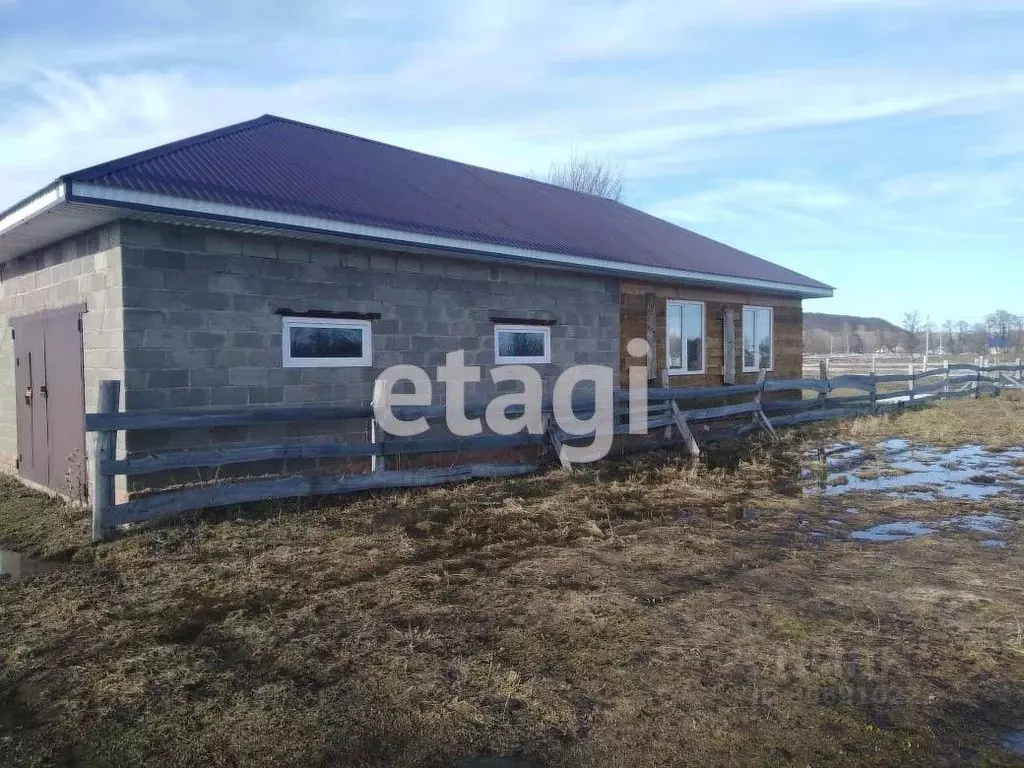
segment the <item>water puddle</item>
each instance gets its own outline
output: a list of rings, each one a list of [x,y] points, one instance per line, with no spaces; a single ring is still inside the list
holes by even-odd
[[[1024,730],[1010,731],[1004,735],[1001,745],[1003,749],[1015,755],[1024,756]]]
[[[946,519],[942,524],[974,532],[989,534],[998,534],[1008,529],[1012,525],[1012,521],[999,514],[990,513],[981,515],[967,515]]]
[[[844,445],[826,448],[824,454],[827,470],[831,473],[848,472],[862,465],[871,458],[870,454],[860,446],[852,445]]]
[[[899,454],[907,452],[911,447],[910,441],[903,439],[890,439],[885,441],[881,444],[881,448],[888,454]]]
[[[973,500],[985,499],[1007,492],[1024,493],[1024,479],[1019,470],[1024,458],[1024,448],[993,453],[978,444],[948,449],[931,446],[917,446],[905,440],[893,439],[882,442],[870,450],[856,444],[826,446],[806,454],[805,458],[815,460],[816,467],[805,471],[804,478],[807,482],[806,493],[833,496],[859,491],[880,492],[895,497],[919,500],[934,500],[939,497]]]
[[[905,521],[880,524],[864,530],[851,532],[850,539],[862,541],[881,542],[902,541],[935,533],[936,529],[914,521]]]
[[[49,572],[61,566],[56,563],[37,560],[26,556],[20,553],[0,548],[0,581],[11,581]]]
[[[850,539],[858,541],[877,542],[886,542],[903,541],[937,533],[944,530],[965,533],[999,534],[1004,532],[1014,524],[1011,520],[999,514],[989,513],[980,515],[965,515],[943,519],[935,523],[910,520],[896,521],[878,524],[865,529],[854,531],[850,534]],[[983,546],[991,548],[1001,548],[1007,545],[1002,539],[989,538],[981,542]]]

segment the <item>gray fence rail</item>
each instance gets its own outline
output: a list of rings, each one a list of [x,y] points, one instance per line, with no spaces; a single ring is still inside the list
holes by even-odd
[[[816,376],[821,362],[825,362],[830,377],[848,374],[903,374],[912,365],[919,371],[942,365],[944,361],[970,363],[977,366],[986,367],[997,365],[1013,365],[1020,367],[1023,360],[1002,356],[989,357],[973,355],[953,355],[933,352],[925,354],[919,354],[912,356],[908,354],[871,353],[845,354],[839,353],[830,355],[816,354],[805,354],[803,360],[803,375]]]
[[[537,471],[536,463],[479,463],[441,468],[388,470],[387,457],[496,450],[548,444],[566,468],[572,469],[563,446],[594,437],[573,435],[559,429],[550,402],[543,407],[545,428],[542,434],[490,435],[431,438],[383,438],[371,405],[331,406],[196,408],[120,411],[120,382],[101,382],[98,412],[86,415],[86,431],[96,434],[92,478],[93,540],[105,539],[113,526],[177,514],[189,510],[267,500],[354,492],[374,489],[428,486],[485,477],[508,477]],[[818,378],[771,380],[762,374],[757,384],[692,388],[649,388],[646,409],[648,431],[665,429],[660,445],[681,443],[693,457],[701,451],[690,424],[727,421],[735,435],[763,429],[775,439],[777,427],[883,411],[943,398],[980,397],[983,392],[1024,387],[1024,367],[957,364],[904,374],[843,375],[829,379],[822,363]],[[281,423],[321,423],[354,420],[369,424],[370,441],[363,443],[266,444],[182,450],[117,458],[118,433],[145,430],[174,430]],[[116,478],[176,470],[217,468],[268,460],[370,458],[372,472],[337,475],[315,474],[215,483],[158,492],[116,504]],[[630,434],[629,391],[616,391],[613,435]],[[425,418],[430,422],[445,419],[442,406],[394,408],[401,419]],[[594,412],[594,401],[573,403],[573,411],[581,418]],[[476,404],[466,408],[467,417],[483,415],[487,404]],[[746,398],[750,401],[704,406],[700,401]],[[792,393],[792,399],[764,399],[765,393]],[[904,389],[887,392],[889,385],[906,384]],[[847,390],[856,394],[836,395]]]

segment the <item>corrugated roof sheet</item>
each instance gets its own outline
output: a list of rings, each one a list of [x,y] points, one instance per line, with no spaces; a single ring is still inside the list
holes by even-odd
[[[123,189],[394,229],[408,232],[649,266],[827,289],[822,283],[617,202],[567,190],[538,181],[489,170],[270,115],[258,118],[72,173],[67,179]]]

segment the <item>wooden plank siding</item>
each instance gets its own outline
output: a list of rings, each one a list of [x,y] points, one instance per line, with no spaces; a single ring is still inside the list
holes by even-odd
[[[735,384],[748,384],[757,382],[758,373],[744,373],[742,362],[742,307],[751,305],[773,307],[773,342],[774,366],[768,377],[772,379],[793,379],[802,377],[802,304],[800,299],[773,295],[634,281],[621,281],[620,286],[620,369],[622,387],[628,386],[628,366],[642,364],[640,360],[630,358],[626,352],[627,343],[634,338],[647,338],[647,296],[652,293],[655,298],[655,318],[654,369],[659,377],[667,365],[666,352],[666,301],[672,299],[703,301],[705,306],[706,373],[700,374],[676,375],[669,377],[668,387],[703,387],[724,385],[724,318],[727,309],[732,309],[735,320]]]

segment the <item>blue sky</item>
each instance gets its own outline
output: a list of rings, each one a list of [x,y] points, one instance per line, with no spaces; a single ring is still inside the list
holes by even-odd
[[[807,302],[808,310],[876,315],[895,320],[913,308],[935,320],[977,320],[996,307],[1024,314],[1024,0],[653,0],[646,2],[527,0],[370,2],[199,0],[153,2],[0,0],[0,209],[68,171],[197,132],[270,112],[505,171],[538,173],[576,149],[625,166],[625,202],[837,286],[835,299]]]

